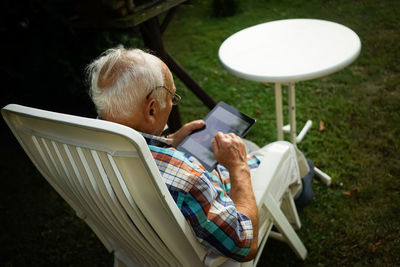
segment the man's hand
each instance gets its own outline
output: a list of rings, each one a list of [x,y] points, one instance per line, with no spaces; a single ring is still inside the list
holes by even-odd
[[[247,155],[245,146],[240,137],[232,133],[226,134],[218,132],[212,140],[212,147],[214,154],[215,159],[222,165],[226,167],[229,171],[233,171],[236,168],[241,167],[239,168],[247,167]]]
[[[173,147],[177,147],[187,136],[195,130],[202,128],[205,124],[203,120],[197,120],[185,124],[177,131],[174,133],[169,135],[169,138],[173,139],[172,144]]]

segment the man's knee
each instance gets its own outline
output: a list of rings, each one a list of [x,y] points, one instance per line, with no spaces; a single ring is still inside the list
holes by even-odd
[[[295,197],[295,204],[298,210],[301,210],[311,202],[313,195],[313,191],[312,186],[313,182],[313,178],[315,174],[314,169],[314,165],[312,161],[311,160],[307,160],[309,167],[309,172],[301,179],[302,183],[302,191],[298,193]]]

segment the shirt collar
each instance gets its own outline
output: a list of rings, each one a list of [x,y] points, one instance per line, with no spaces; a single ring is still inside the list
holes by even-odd
[[[172,145],[172,139],[153,135],[137,131],[138,132],[144,137],[148,145],[151,145],[161,147],[171,147]]]

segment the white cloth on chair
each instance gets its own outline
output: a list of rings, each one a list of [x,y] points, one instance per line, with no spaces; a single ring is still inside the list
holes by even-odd
[[[258,150],[249,153],[249,155],[255,155],[262,162],[265,154],[272,149],[276,149],[280,146],[289,146],[289,156],[282,164],[282,168],[280,168],[278,176],[282,178],[276,181],[277,184],[273,186],[276,189],[272,194],[275,200],[279,201],[283,195],[286,189],[291,185],[295,185],[292,189],[292,195],[296,194],[297,192],[301,190],[301,177],[304,177],[309,171],[309,167],[305,158],[302,152],[297,149],[294,145],[288,142],[284,141],[278,141],[269,144]],[[262,175],[255,176],[257,169],[252,169],[251,172],[252,179],[263,179]]]

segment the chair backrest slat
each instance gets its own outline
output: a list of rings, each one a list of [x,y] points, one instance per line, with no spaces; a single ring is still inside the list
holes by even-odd
[[[145,263],[154,265],[154,260],[148,257],[147,253],[139,246],[135,246],[127,237],[127,233],[123,231],[122,226],[118,223],[113,214],[112,210],[107,206],[100,191],[99,186],[97,182],[94,177],[93,171],[89,166],[91,161],[90,154],[87,148],[76,147],[76,150],[79,158],[78,169],[80,169],[81,175],[85,184],[85,186],[88,190],[94,201],[97,205],[97,210],[101,211],[102,215],[98,218],[104,221],[104,225],[108,225],[111,229],[110,233],[114,240],[118,240],[124,243],[124,247],[129,247],[136,252],[135,256],[138,257],[142,256],[140,261]]]
[[[37,149],[29,151],[37,156],[35,156],[37,162],[37,167],[42,173],[46,172],[54,175],[54,170],[51,165],[48,157],[45,152],[43,148],[44,144],[43,145],[44,140],[40,137],[34,136],[27,136],[21,133],[20,137],[25,141],[25,144],[30,144],[31,147],[35,147]],[[68,193],[65,192],[65,189],[63,189],[63,185],[60,185],[58,179],[46,179],[52,186],[67,202],[71,206],[72,206],[75,211],[79,211],[83,209],[78,202],[73,201]]]
[[[112,156],[108,154],[104,153],[99,153],[98,155],[104,168],[105,174],[112,187],[117,194],[119,202],[124,213],[128,215],[133,222],[135,227],[135,229],[139,230],[139,238],[146,238],[152,246],[151,250],[155,249],[165,257],[163,258],[173,259],[173,266],[177,266],[178,263],[168,250],[164,245],[160,246],[158,240],[159,238],[152,228],[149,225],[143,215],[137,207],[130,194],[123,180]],[[140,160],[139,158],[136,160]]]
[[[150,255],[145,251],[153,251],[148,245],[146,248],[145,242],[137,243],[138,236],[132,240],[129,230],[124,227],[129,220],[128,217],[125,221],[117,220],[114,209],[118,209],[118,202],[114,202],[115,206],[113,206],[109,203],[107,204],[105,200],[107,197],[108,192],[102,189],[107,187],[104,183],[107,179],[99,180],[97,179],[102,169],[101,164],[96,164],[95,159],[92,155],[97,155],[95,151],[80,147],[74,147],[73,152],[67,147],[69,156],[68,159],[74,167],[75,172],[80,179],[79,185],[82,187],[82,192],[86,191],[85,193],[84,199],[93,199],[87,208],[93,210],[98,221],[103,221],[103,227],[109,228],[109,235],[114,236],[114,239],[118,239],[126,244],[125,246],[130,247],[132,251],[136,251],[135,257],[139,257],[141,262],[145,262],[150,265],[154,266],[161,265],[156,261],[161,257],[149,257],[152,256],[158,256],[156,255]],[[98,214],[100,210],[104,214]],[[75,153],[75,157],[71,156]]]
[[[44,163],[42,166],[50,172],[50,174],[56,177],[57,176],[53,166],[50,162],[51,162],[51,160],[49,156],[48,151],[46,148],[46,144],[43,138],[32,136],[32,139],[36,147],[36,148],[40,155]]]
[[[99,172],[93,177],[98,181],[96,181],[107,205],[108,205],[112,212],[118,222],[118,224],[122,226],[125,233],[129,238],[135,240],[140,239],[144,251],[147,252],[148,256],[156,260],[162,259],[155,249],[152,247],[150,243],[145,240],[140,232],[137,232],[137,228],[132,224],[128,223],[130,219],[128,217],[126,213],[123,209],[112,189],[112,186],[106,174],[103,166],[100,159],[99,154],[104,152],[99,152],[91,150],[94,166],[91,167]],[[165,267],[165,262],[159,262],[160,266],[164,265]]]
[[[71,186],[75,183],[68,183],[71,177],[67,175],[68,171],[64,172],[64,176],[63,178],[59,167],[57,167],[56,159],[57,153],[53,154],[51,147],[54,146],[55,142],[42,137],[32,136],[32,140],[41,159],[38,164],[41,169],[50,176],[54,178],[49,180],[49,181],[66,200],[82,217],[82,210],[91,210],[91,216],[95,218],[98,223],[101,223],[103,217],[99,212],[99,208],[92,199],[90,194],[88,194],[87,187],[82,178],[82,174],[79,170],[77,163],[72,155],[70,149],[66,150],[71,154],[69,158],[72,166],[74,166],[74,171],[79,181],[76,185],[81,189],[81,194],[78,194],[77,187]],[[113,231],[108,230],[104,225],[112,225],[108,223],[103,224],[102,231],[106,231],[110,235]],[[64,148],[68,148],[66,145]],[[75,148],[73,149],[77,150],[79,149]]]
[[[95,218],[96,224],[100,224],[101,232],[106,232],[108,237],[112,237],[113,240],[122,237],[115,234],[115,229],[111,228],[112,224],[108,221],[104,221],[104,214],[100,214],[101,209],[96,204],[96,199],[94,199],[88,189],[81,171],[83,169],[78,166],[82,165],[79,162],[81,159],[78,152],[82,148],[73,147],[70,145],[64,145],[64,147],[68,161],[66,161],[72,170],[74,174],[74,178],[72,178],[73,183],[77,187],[79,192],[81,196],[79,201],[86,204],[85,209],[88,213],[89,218]],[[144,253],[139,254],[139,253],[135,256],[139,258],[139,262],[147,262],[147,258],[140,255]],[[128,241],[128,246],[136,249],[132,243],[131,245]],[[111,250],[115,250],[115,241],[113,245],[114,246]],[[124,240],[120,239],[121,243]]]

